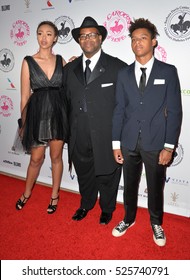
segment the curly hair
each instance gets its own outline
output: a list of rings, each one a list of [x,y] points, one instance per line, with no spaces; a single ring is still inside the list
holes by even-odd
[[[140,18],[130,22],[129,33],[129,37],[132,37],[132,34],[136,29],[143,28],[147,29],[148,31],[151,35],[151,39],[155,39],[155,38],[160,35],[159,34],[155,25],[151,23],[148,19]]]

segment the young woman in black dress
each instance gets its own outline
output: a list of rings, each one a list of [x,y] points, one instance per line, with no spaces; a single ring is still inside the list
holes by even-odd
[[[29,199],[38,176],[45,157],[45,153],[47,146],[49,146],[52,169],[52,194],[46,213],[51,214],[55,212],[59,198],[59,192],[63,170],[63,163],[62,156],[64,143],[67,141],[68,128],[65,97],[62,85],[62,72],[63,67],[66,63],[64,59],[59,55],[53,54],[52,49],[58,38],[58,29],[51,21],[42,21],[37,28],[37,38],[39,46],[39,51],[35,54],[31,56],[26,56],[23,60],[21,71],[21,111],[20,128],[19,132],[23,147],[26,152],[30,154],[30,161],[27,171],[26,184],[24,192],[16,203],[16,209],[21,210]]]

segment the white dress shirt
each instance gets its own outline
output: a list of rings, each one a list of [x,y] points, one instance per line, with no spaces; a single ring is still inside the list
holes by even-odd
[[[91,71],[92,72],[100,57],[101,53],[101,48],[95,55],[90,58],[88,58],[84,55],[86,54],[83,54],[83,71],[85,71],[86,65],[85,61],[88,59],[90,59],[91,62],[89,66]]]

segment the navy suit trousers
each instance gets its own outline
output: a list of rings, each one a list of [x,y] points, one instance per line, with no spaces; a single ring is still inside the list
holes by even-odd
[[[123,170],[124,176],[124,201],[125,213],[124,222],[129,223],[135,221],[137,209],[138,201],[138,197],[139,183],[140,183],[143,166],[144,163],[147,186],[144,186],[144,191],[148,193],[148,208],[150,216],[150,220],[151,224],[161,225],[163,221],[163,193],[165,181],[166,173],[166,167],[162,165],[158,164],[160,151],[144,151],[141,146],[141,140],[139,136],[137,147],[136,147],[135,151],[131,151],[124,147],[122,147],[122,151],[124,158]]]

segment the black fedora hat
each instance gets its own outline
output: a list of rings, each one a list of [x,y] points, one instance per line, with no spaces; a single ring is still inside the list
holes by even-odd
[[[102,42],[104,41],[107,35],[107,31],[105,27],[101,25],[97,25],[99,24],[92,18],[93,17],[87,16],[83,21],[80,27],[79,28],[75,28],[71,31],[72,33],[72,35],[74,39],[78,44],[79,42],[78,38],[79,40],[80,29],[85,28],[96,28],[102,36]]]

